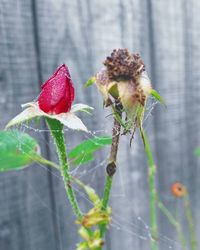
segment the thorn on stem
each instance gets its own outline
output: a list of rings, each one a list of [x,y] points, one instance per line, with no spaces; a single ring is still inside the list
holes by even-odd
[[[73,188],[71,186],[71,182],[69,180],[67,184],[68,188]]]

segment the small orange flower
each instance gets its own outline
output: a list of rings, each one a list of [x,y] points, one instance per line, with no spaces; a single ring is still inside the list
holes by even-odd
[[[176,182],[171,185],[171,190],[172,194],[176,197],[181,197],[185,196],[185,195],[187,191],[186,187],[181,183],[180,182]]]

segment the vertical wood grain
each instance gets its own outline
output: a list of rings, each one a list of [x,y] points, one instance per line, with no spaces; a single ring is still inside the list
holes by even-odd
[[[199,61],[200,47],[199,43],[200,5],[199,1],[176,1],[104,0],[100,1],[94,0],[83,1],[79,0],[48,0],[10,1],[0,0],[0,82],[1,86],[0,97],[1,129],[9,119],[20,111],[20,104],[33,99],[38,95],[40,86],[55,70],[60,64],[65,63],[69,66],[76,91],[76,102],[86,103],[96,108],[91,118],[80,115],[91,130],[104,130],[103,134],[109,134],[112,122],[109,110],[102,109],[102,99],[95,86],[83,91],[83,83],[102,67],[102,61],[114,48],[125,47],[134,52],[139,52],[144,59],[152,84],[166,100],[167,110],[158,105],[152,112],[144,124],[152,145],[157,166],[157,186],[162,202],[173,212],[179,206],[184,228],[185,222],[180,201],[176,201],[170,194],[170,185],[175,181],[180,180],[189,187],[196,226],[197,236],[200,232],[199,209],[199,159],[195,158],[193,151],[200,143],[199,94],[200,88]],[[64,249],[73,250],[80,239],[76,232],[75,219],[68,203],[62,181],[56,171],[50,172],[41,167],[32,167],[21,172],[0,175],[0,248],[11,250],[60,250]],[[148,194],[147,163],[140,137],[136,134],[132,148],[130,148],[128,138],[122,137],[118,159],[118,168],[111,197],[111,204],[113,208],[113,221],[107,236],[105,249],[110,250],[132,249],[149,250],[149,233]],[[94,162],[89,166],[80,167],[81,179],[97,189],[99,194],[102,194],[106,163],[99,165],[108,154],[108,149],[98,154]],[[160,249],[180,249],[176,233],[163,214],[159,212]],[[40,139],[43,154],[57,162],[54,145],[48,133],[31,133]],[[88,135],[82,133],[66,131],[67,147],[71,148]],[[84,212],[91,206],[79,191],[77,195]],[[85,168],[88,172],[84,173]]]

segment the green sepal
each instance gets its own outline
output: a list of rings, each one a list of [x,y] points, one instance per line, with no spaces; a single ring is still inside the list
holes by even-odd
[[[92,76],[94,77],[92,77],[84,84],[84,88],[88,87],[94,84],[96,80],[96,77]]]
[[[165,101],[164,100],[158,92],[154,89],[152,89],[150,93],[158,102],[166,106]]]
[[[119,93],[117,83],[114,84],[110,87],[108,91],[111,96],[116,99],[120,98],[119,97]]]

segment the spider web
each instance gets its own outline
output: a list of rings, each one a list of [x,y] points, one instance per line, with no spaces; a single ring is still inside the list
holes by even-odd
[[[112,208],[112,203],[116,203],[112,210],[112,220],[109,229],[109,234],[120,237],[121,232],[129,238],[135,239],[139,242],[145,243],[144,249],[150,249],[150,242],[154,240],[151,234],[151,228],[146,218],[144,219],[142,214],[134,211],[131,206],[134,202],[133,200],[129,205],[129,217],[127,218],[118,212],[115,208],[119,199],[126,200],[126,202],[120,201],[118,207],[122,204],[127,204],[130,200],[126,191],[127,187],[126,181],[123,177],[122,167],[119,167],[116,174],[118,179],[117,188],[118,190],[116,194],[116,187],[112,192],[110,204]],[[103,151],[103,159],[98,159],[92,164],[83,165],[81,164],[70,170],[70,174],[84,181],[86,177],[87,184],[94,188],[98,174],[104,175],[105,168],[109,155],[109,148],[101,150]],[[29,125],[23,124],[17,127],[19,131],[39,136],[40,143],[43,147],[47,147],[51,154],[52,158],[56,158],[55,148],[52,152],[52,141],[48,142],[44,137],[44,133],[50,133],[50,129],[44,129],[36,128],[30,123]],[[158,237],[157,239],[160,249],[164,250],[167,249],[181,250],[182,247],[179,241],[171,238],[162,233],[158,233]],[[107,125],[104,124],[102,129],[90,131],[90,134],[80,133],[84,140],[99,135],[108,135],[111,133],[111,129],[110,121],[112,117],[107,115]],[[45,202],[38,191],[36,191],[34,186],[30,184],[31,190],[33,194],[42,205],[48,209],[50,213],[54,214],[59,221],[63,221],[58,212],[54,211]],[[152,112],[157,102],[151,100],[147,107],[144,119],[144,127],[147,128],[149,124],[148,119],[152,114]],[[72,183],[72,186],[74,190],[78,195],[89,206],[93,205],[83,190],[82,190]],[[53,178],[56,178],[63,186],[63,180],[59,172],[52,171],[50,167],[37,163],[40,167],[51,174]],[[67,143],[68,151],[74,147],[73,143],[69,141]],[[69,129],[65,128],[63,133],[67,134]],[[103,187],[104,182],[102,177],[101,180],[101,184]],[[66,246],[61,246],[61,250],[65,249]],[[133,149],[129,149],[134,151],[134,141],[133,144]],[[122,212],[122,208],[118,210]],[[19,148],[20,146],[20,139],[19,141]],[[126,167],[124,163],[123,168]],[[138,249],[142,249],[139,246]],[[148,215],[148,210],[146,212]]]

